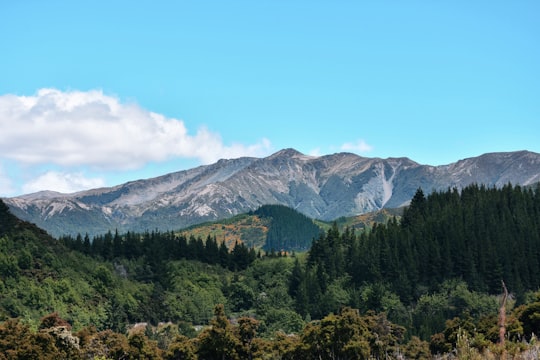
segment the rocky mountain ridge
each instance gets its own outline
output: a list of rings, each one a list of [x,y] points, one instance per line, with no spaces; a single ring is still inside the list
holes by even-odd
[[[526,151],[499,153],[490,153],[441,166],[421,165],[407,158],[368,158],[349,153],[340,153],[322,156],[307,156],[293,149],[285,149],[264,158],[245,157],[236,159],[219,160],[215,163],[144,180],[139,180],[108,188],[95,189],[71,194],[62,194],[48,191],[11,198],[4,200],[14,214],[23,219],[33,222],[55,235],[82,233],[96,234],[116,229],[142,231],[149,229],[172,230],[207,221],[225,218],[252,210],[266,204],[282,204],[295,209],[312,218],[331,220],[343,216],[350,216],[380,209],[404,206],[420,186],[426,192],[477,183],[492,186],[501,186],[508,183],[526,185],[540,181],[540,154]]]

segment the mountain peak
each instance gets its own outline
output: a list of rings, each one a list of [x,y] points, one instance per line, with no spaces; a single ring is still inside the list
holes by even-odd
[[[293,148],[287,148],[279,151],[267,157],[266,159],[272,160],[277,159],[294,159],[306,161],[318,158],[315,156],[306,155],[300,152]]]
[[[297,157],[304,157],[305,155],[293,148],[285,148],[269,156],[269,158],[284,157],[290,157],[288,158]]]

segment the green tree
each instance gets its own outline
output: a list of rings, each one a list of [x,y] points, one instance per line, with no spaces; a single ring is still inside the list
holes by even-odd
[[[403,350],[403,354],[406,359],[416,359],[418,360],[429,359],[432,357],[429,346],[429,343],[420,339],[414,335],[409,342],[404,346]]]
[[[239,312],[243,310],[248,310],[252,308],[254,304],[255,300],[255,294],[251,288],[245,284],[240,282],[234,282],[228,287],[227,292],[227,296],[228,302],[233,312]]]
[[[109,329],[99,332],[91,331],[83,335],[79,332],[78,336],[81,336],[81,353],[87,358],[99,358],[101,357],[107,359],[129,359],[130,353],[130,346],[126,337],[122,334],[116,333]]]
[[[517,316],[523,327],[523,335],[528,338],[531,338],[533,335],[540,338],[540,293],[538,293],[536,301],[523,305],[516,310]]]
[[[255,319],[248,317],[242,317],[237,320],[238,324],[237,329],[237,335],[240,341],[240,344],[237,351],[240,358],[243,359],[253,359],[253,342],[257,334],[257,330],[259,326],[259,322]]]
[[[22,359],[26,358],[31,359],[38,359],[40,349],[36,347],[33,335],[28,326],[24,324],[18,319],[10,319],[0,324],[0,359]],[[1,202],[0,206],[4,204]]]
[[[224,310],[224,306],[221,304],[217,304],[214,310],[214,317],[210,322],[210,327],[204,330],[198,337],[199,343],[198,351],[197,351],[199,358],[210,360],[237,360],[239,357],[237,350],[240,345],[239,339],[235,336],[233,328],[226,316]]]
[[[360,315],[358,311],[350,308],[344,308],[339,315],[335,315],[331,314],[325,317],[318,323],[311,323],[307,325],[302,334],[301,341],[301,346],[298,351],[301,358],[324,359],[368,359],[370,355],[369,334],[369,330],[366,322]]]
[[[134,359],[138,359],[157,360],[161,358],[161,352],[157,345],[157,341],[149,340],[148,337],[141,331],[136,331],[128,337],[128,341],[129,347],[130,358]]]
[[[167,350],[164,356],[164,359],[169,360],[197,360],[196,347],[193,340],[188,338],[183,335],[178,335],[170,345]]]

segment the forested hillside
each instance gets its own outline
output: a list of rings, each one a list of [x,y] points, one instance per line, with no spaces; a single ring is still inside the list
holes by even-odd
[[[540,189],[505,186],[501,189],[472,185],[460,191],[455,189],[432,193],[426,198],[422,190],[418,190],[399,222],[395,219],[385,224],[376,224],[371,230],[357,234],[348,229],[341,233],[335,226],[313,243],[305,265],[297,261],[292,273],[290,293],[295,299],[296,311],[303,315],[319,318],[346,305],[366,310],[388,311],[391,319],[408,326],[413,332],[427,338],[444,327],[444,319],[460,314],[446,308],[446,313],[432,313],[427,317],[421,312],[411,318],[405,309],[425,301],[429,295],[437,292],[448,295],[460,286],[476,294],[473,298],[479,299],[481,294],[496,294],[502,292],[501,281],[505,282],[518,302],[522,302],[527,291],[536,290],[540,287]],[[470,313],[476,315],[483,310],[470,308]]]
[[[304,251],[309,249],[313,240],[321,233],[321,229],[308,217],[288,207],[281,205],[265,205],[256,210],[254,214],[261,216],[263,218],[269,218],[271,222],[266,238],[264,249],[268,251]]]
[[[318,235],[307,253],[260,252],[242,243],[229,247],[212,236],[204,238],[183,232],[110,233],[91,239],[87,236],[65,237],[57,241],[33,225],[19,220],[0,201],[0,322],[0,359],[54,358],[173,359],[357,359],[384,358],[426,359],[441,353],[448,358],[495,358],[504,354],[533,358],[539,352],[533,336],[540,336],[540,297],[538,278],[540,258],[540,188],[522,188],[509,185],[499,189],[473,185],[459,191],[452,189],[426,195],[419,189],[401,218],[356,231],[351,228],[339,229],[337,223]],[[499,344],[502,279],[511,293],[505,304],[505,344]]]

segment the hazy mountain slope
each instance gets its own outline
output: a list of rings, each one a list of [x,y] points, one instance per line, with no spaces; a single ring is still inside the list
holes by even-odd
[[[291,207],[312,218],[331,220],[343,216],[351,216],[388,207],[398,207],[407,203],[419,186],[427,192],[455,186],[460,187],[473,183],[499,186],[508,183],[525,185],[540,181],[540,154],[525,151],[504,153],[492,153],[442,166],[421,165],[407,158],[365,158],[348,152],[318,157],[306,156],[292,149],[285,149],[265,158],[243,158],[219,161],[214,164],[169,174],[152,179],[135,181],[110,188],[97,189],[71,194],[46,192],[5,199],[12,212],[19,217],[33,222],[55,235],[83,232],[94,234],[117,228],[121,231],[155,229],[172,230],[207,221],[225,218],[252,210],[266,204],[281,204]]]

